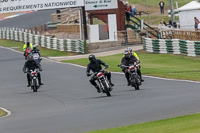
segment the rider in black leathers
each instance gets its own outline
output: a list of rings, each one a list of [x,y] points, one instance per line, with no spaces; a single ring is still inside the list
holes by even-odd
[[[124,55],[126,56],[123,57],[121,61],[121,65],[129,66],[130,64],[139,63],[141,62],[134,56],[133,56],[129,50],[125,50]],[[125,76],[127,80],[128,83],[127,86],[130,86],[129,77],[128,69],[124,68],[122,70],[125,74]],[[142,78],[140,69],[137,69],[137,72],[140,77],[142,82],[144,81]]]
[[[33,57],[32,54],[29,54],[28,57],[28,59],[25,63],[22,69],[23,72],[26,73],[27,73],[27,79],[28,83],[27,87],[30,87],[31,83],[31,78],[30,80],[31,75],[30,74],[30,70],[33,70],[38,68],[40,72],[41,71],[42,71],[41,65],[38,65],[35,61],[34,59],[33,61]],[[43,84],[41,81],[41,76],[39,71],[38,73],[38,80],[40,85],[44,85]]]
[[[92,70],[95,74],[95,72],[99,72],[102,68],[101,65],[102,65],[108,68],[109,66],[105,63],[99,59],[96,59],[94,55],[89,55],[89,59],[90,63],[88,64],[86,72],[87,76],[91,76],[93,74],[90,74],[90,70]],[[99,87],[97,85],[95,81],[97,78],[97,76],[95,75],[91,77],[90,82],[97,90],[97,92],[101,93],[99,92],[101,92]],[[104,74],[107,78],[110,83],[111,86],[115,86],[114,85],[111,81],[111,73],[108,71],[104,71]]]

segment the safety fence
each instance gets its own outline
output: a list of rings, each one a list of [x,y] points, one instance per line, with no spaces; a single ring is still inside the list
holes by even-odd
[[[192,41],[176,39],[155,39],[147,38],[143,37],[142,40],[144,50],[149,51],[147,52],[160,53],[165,53],[178,54],[190,56],[199,56],[200,54],[200,41]]]
[[[79,40],[65,39],[60,39],[46,36],[38,35],[40,34],[31,33],[31,31],[23,30],[25,29],[13,28],[0,28],[0,39],[4,39],[17,41],[24,42],[29,42],[35,45],[37,45],[48,48],[49,49],[53,49],[61,51],[66,51],[71,52],[82,53],[84,54],[86,50],[86,47],[83,40]]]

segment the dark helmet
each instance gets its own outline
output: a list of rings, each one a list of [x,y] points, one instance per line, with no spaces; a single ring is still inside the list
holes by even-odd
[[[30,47],[30,42],[28,42],[26,43],[27,47]]]
[[[128,58],[128,60],[131,56],[131,52],[129,50],[125,50],[124,52],[125,58]]]
[[[33,57],[31,53],[28,53],[27,60],[29,61],[33,60]]]
[[[36,50],[37,46],[35,45],[34,44],[33,49]]]
[[[91,54],[92,55],[88,55],[90,56],[88,57],[90,62],[93,63],[95,63],[96,60],[95,55]]]

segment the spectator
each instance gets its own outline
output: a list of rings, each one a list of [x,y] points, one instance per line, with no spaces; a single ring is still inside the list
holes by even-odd
[[[164,8],[165,2],[164,4],[163,0],[161,0],[159,3],[161,14],[164,14]]]
[[[133,18],[136,12],[136,9],[134,5],[133,4],[132,11],[131,10],[132,14],[131,14]]]
[[[125,9],[126,19],[128,26],[130,23],[130,9],[128,5],[128,1],[125,6]]]
[[[131,14],[132,9],[131,5],[129,5],[129,11]]]
[[[163,24],[166,26],[167,26],[167,25],[164,19],[162,19]]]
[[[197,26],[197,31],[200,31],[200,24],[198,19],[196,20]]]
[[[172,20],[169,20],[168,27],[171,28],[172,26]]]
[[[198,24],[197,23],[198,19],[195,17],[194,16],[195,26],[194,24],[195,30],[196,32],[198,29]]]
[[[162,34],[162,30],[164,29],[168,29],[168,27],[163,24],[163,21],[160,21],[160,23],[158,27],[161,37],[161,38],[165,38],[165,33]]]

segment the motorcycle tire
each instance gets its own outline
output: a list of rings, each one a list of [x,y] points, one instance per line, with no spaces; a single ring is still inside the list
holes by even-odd
[[[37,82],[35,78],[33,81],[33,92],[37,92]]]
[[[134,75],[133,77],[135,81],[135,90],[139,90],[140,89],[139,86],[140,85],[137,75]]]
[[[108,94],[106,95],[110,97],[111,95],[111,94],[108,87],[107,86],[106,82],[104,81],[102,81],[102,85],[104,86],[105,93]]]

